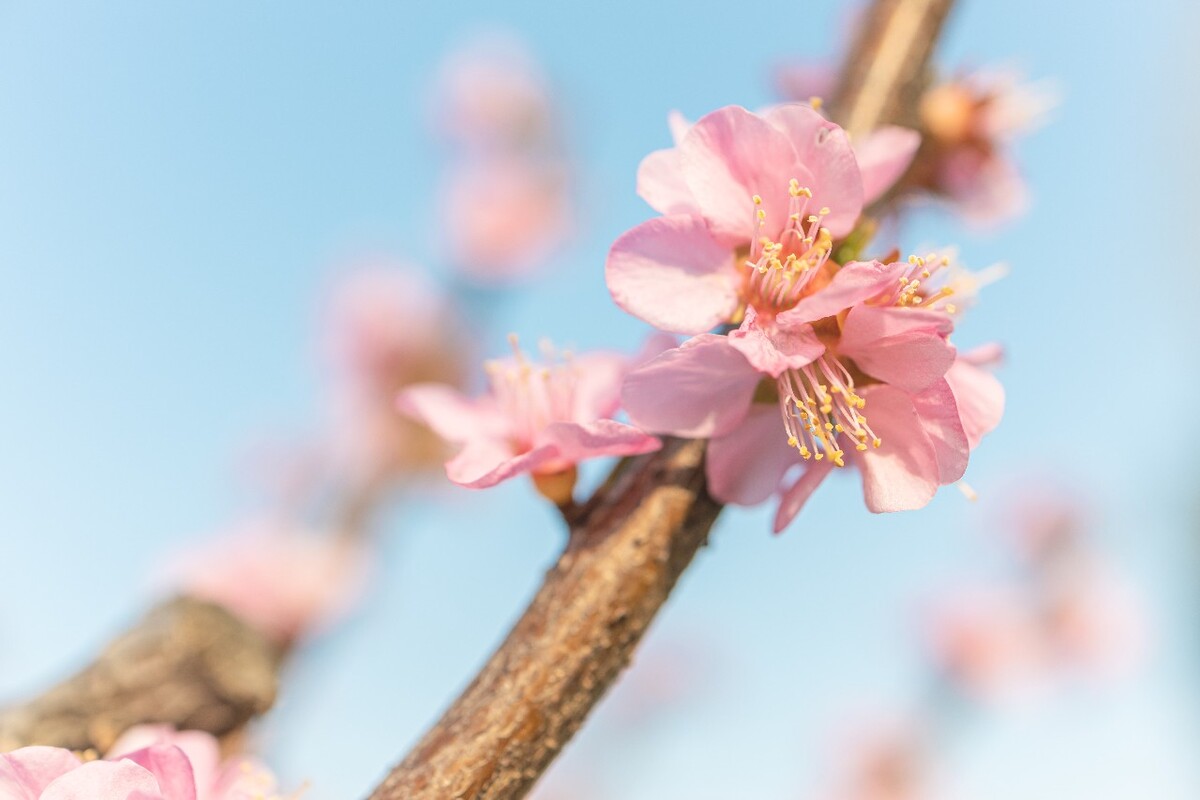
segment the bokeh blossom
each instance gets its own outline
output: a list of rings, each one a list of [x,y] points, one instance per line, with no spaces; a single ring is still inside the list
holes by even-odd
[[[612,419],[619,407],[621,379],[630,365],[630,358],[613,353],[563,354],[561,358],[548,351],[541,363],[528,359],[512,336],[513,356],[485,363],[490,391],[479,397],[469,399],[452,387],[438,384],[416,385],[399,394],[400,410],[421,421],[446,440],[462,448],[445,466],[450,481],[471,488],[487,488],[522,473],[531,473],[543,493],[561,503],[569,501],[577,462],[600,456],[643,454],[660,448],[660,440],[636,428]]]
[[[180,557],[171,571],[179,589],[192,596],[221,605],[281,645],[288,645],[300,637],[323,629],[350,612],[366,583],[369,561],[366,545],[358,538],[299,530],[279,519],[264,517],[249,520],[221,536],[207,541]]]
[[[394,413],[395,394],[410,384],[434,381],[457,385],[463,383],[466,363],[465,324],[453,303],[411,266],[379,263],[352,269],[338,275],[332,288],[324,321],[322,346],[329,364],[332,425],[328,448],[332,472],[360,486],[369,486],[441,463],[445,454],[441,443],[421,426]]]
[[[197,731],[176,732],[168,728],[146,726],[130,730],[116,743],[105,759],[85,761],[67,749],[42,746],[26,747],[0,755],[0,796],[7,800],[268,800],[278,798],[274,776],[254,760],[242,759],[222,761],[217,740],[209,734]]]

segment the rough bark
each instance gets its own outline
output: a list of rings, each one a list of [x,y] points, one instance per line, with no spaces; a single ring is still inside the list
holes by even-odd
[[[205,730],[220,736],[233,731],[274,704],[280,652],[263,637],[221,607],[182,596],[159,605],[129,631],[110,642],[91,665],[36,698],[0,711],[0,752],[35,744],[105,752],[125,729],[138,723],[168,723],[180,728]]]
[[[567,548],[514,628],[465,691],[371,795],[371,800],[514,800],[525,796],[616,678],[677,581],[704,542],[722,507],[706,494],[702,441],[670,441],[662,452],[626,461],[574,519]],[[859,135],[885,123],[900,122],[916,104],[936,38],[954,0],[877,0],[850,54],[832,107],[837,119]]]

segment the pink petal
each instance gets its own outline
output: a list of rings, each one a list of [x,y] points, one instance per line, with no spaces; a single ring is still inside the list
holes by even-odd
[[[682,164],[677,147],[652,151],[643,159],[638,168],[637,193],[654,209],[664,215],[699,215],[699,209],[684,178]]]
[[[397,398],[397,407],[401,412],[423,423],[446,441],[460,443],[482,436],[498,437],[506,434],[509,426],[502,416],[485,399],[475,400],[467,398],[455,389],[447,385],[427,383],[413,385],[402,391]]]
[[[847,313],[837,351],[854,360],[859,367],[873,377],[911,392],[920,392],[941,379],[954,361],[955,351],[945,337],[953,328],[952,318],[941,312],[904,307],[857,305]]]
[[[722,502],[748,506],[756,505],[768,499],[776,492],[787,469],[800,461],[795,449],[788,447],[778,405],[755,403],[743,423],[727,434],[712,439],[708,447],[706,469],[709,490],[713,497]]]
[[[774,520],[774,533],[781,533],[791,522],[807,502],[812,494],[833,468],[833,463],[827,459],[820,462],[809,462],[795,483],[784,493]]]
[[[611,420],[603,419],[583,424],[560,422],[549,424],[537,437],[537,447],[547,446],[553,450],[556,461],[572,464],[594,457],[634,455],[658,450],[661,446],[661,440],[632,426]]]
[[[993,226],[1020,215],[1029,205],[1028,191],[1023,178],[1013,163],[1000,155],[985,157],[966,148],[959,148],[944,159],[938,178],[942,189],[954,202],[956,210],[972,224],[982,227]]]
[[[946,379],[953,393],[964,430],[971,449],[977,447],[982,437],[993,430],[1002,419],[1005,403],[1005,391],[998,379],[989,372],[973,365],[963,358],[958,358],[947,373]]]
[[[81,762],[75,755],[66,749],[46,746],[31,746],[18,749],[8,753],[0,753],[0,796],[8,800],[38,800],[47,786],[61,776],[79,767]]]
[[[885,193],[907,170],[921,143],[921,137],[917,131],[896,126],[885,126],[863,137],[855,148],[855,153],[862,178],[864,203],[869,205]]]
[[[597,351],[575,356],[570,365],[574,372],[574,406],[572,417],[576,422],[584,423],[613,416],[619,408],[622,379],[629,368],[630,358],[618,353]]]
[[[755,389],[762,377],[722,335],[702,334],[663,354],[628,374],[622,392],[623,405],[635,425],[650,432],[692,437],[706,437],[724,434],[742,421],[749,409]]]
[[[756,325],[756,315],[753,309],[747,309],[746,317],[741,327],[728,335],[729,344],[741,352],[748,362],[758,370],[776,378],[786,370],[807,366],[825,352],[825,347],[809,325],[783,327],[769,333]]]
[[[849,262],[838,271],[829,283],[811,295],[800,300],[795,307],[778,315],[777,320],[782,325],[796,325],[813,322],[836,314],[878,294],[894,281],[896,268],[877,261]]]
[[[769,122],[786,135],[794,148],[798,162],[812,175],[809,187],[813,193],[811,208],[815,210],[823,206],[830,208],[831,212],[822,222],[836,238],[848,234],[856,225],[863,206],[863,183],[853,149],[844,131],[807,104],[784,104],[767,109],[763,115]]]
[[[175,800],[171,798],[163,798],[158,782],[153,774],[134,762],[124,759],[116,762],[106,761],[93,761],[82,765],[52,782],[42,793],[40,800],[126,800],[139,795],[156,800]]]
[[[884,384],[865,388],[862,393],[868,400],[864,413],[871,427],[882,440],[882,447],[854,453],[861,470],[866,504],[871,511],[877,513],[921,508],[931,500],[939,485],[939,470],[935,450],[920,421],[911,398],[900,390]]]
[[[195,783],[203,799],[203,790],[214,783],[221,764],[219,745],[215,737],[206,732],[194,730],[177,731],[169,725],[147,725],[134,726],[121,735],[105,756],[109,760],[155,745],[170,744],[183,751],[190,763]],[[321,571],[321,580],[327,583],[330,575],[337,570],[326,569]],[[238,557],[238,553],[221,552],[223,558]],[[238,534],[256,534],[256,531],[238,531]],[[328,557],[322,561],[328,565]],[[316,576],[304,575],[310,579]]]
[[[968,465],[970,447],[953,393],[946,379],[940,379],[930,387],[912,398],[917,413],[935,451],[938,467],[938,480],[942,486],[961,479]]]
[[[126,754],[124,758],[141,766],[153,774],[158,783],[159,791],[170,800],[196,800],[196,782],[191,764],[186,754],[178,747],[167,744],[157,744]]]
[[[754,195],[761,196],[769,224],[779,231],[786,220],[789,206],[788,181],[793,178],[807,184],[811,176],[797,161],[796,151],[785,134],[760,117],[738,106],[728,106],[704,116],[694,124],[679,146],[686,181],[697,204],[717,237],[730,241],[748,241],[756,233]]]
[[[520,474],[531,471],[553,458],[552,448],[542,448],[519,454],[503,440],[479,439],[468,442],[460,453],[446,464],[446,472],[449,479],[456,484],[469,488],[487,488]]]
[[[615,302],[624,310],[664,330],[688,335],[707,331],[729,319],[738,304],[737,273],[733,266],[733,252],[714,241],[703,219],[691,216],[672,216],[652,219],[626,232],[614,243],[606,262],[606,282]]]

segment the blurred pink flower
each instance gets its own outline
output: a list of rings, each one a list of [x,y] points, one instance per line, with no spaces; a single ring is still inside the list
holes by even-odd
[[[547,77],[525,45],[515,37],[500,33],[490,33],[467,41],[444,59],[436,80],[434,116],[438,130],[457,145],[472,149],[509,149],[527,147],[551,136],[553,126],[553,99]]]
[[[190,765],[195,788],[195,800],[265,800],[277,796],[275,776],[257,760],[243,757],[224,759],[217,739],[207,732],[197,731],[177,731],[170,726],[145,725],[132,728],[125,732],[109,750],[106,759],[130,758],[144,764],[149,760],[139,756],[139,752],[163,753],[169,750],[180,750],[186,757]]]
[[[616,303],[625,310],[666,331],[695,335],[739,317],[748,305],[760,313],[787,310],[829,278],[826,267],[834,239],[848,234],[857,222],[864,203],[864,184],[878,190],[876,174],[894,174],[912,157],[914,139],[899,134],[890,149],[882,146],[872,160],[872,176],[865,176],[843,131],[807,105],[786,105],[769,108],[761,116],[732,105],[706,115],[689,128],[676,147],[649,154],[639,168],[638,193],[663,216],[646,221],[622,235],[612,246],[606,265],[606,280]],[[784,272],[806,275],[803,285],[783,286]],[[768,279],[756,278],[756,269],[763,274],[774,267]]]
[[[457,268],[472,279],[485,284],[507,282],[521,277],[549,259],[563,244],[572,231],[573,215],[565,164],[555,160],[541,161],[525,157],[493,156],[469,161],[449,170],[444,179],[441,207],[447,248],[451,259]]]
[[[605,352],[565,357],[560,361],[547,354],[544,364],[528,361],[512,337],[513,357],[486,362],[491,391],[479,398],[467,398],[451,387],[434,383],[410,387],[400,394],[398,402],[400,410],[423,422],[449,442],[463,446],[461,452],[446,464],[447,475],[453,483],[472,488],[487,488],[519,474],[532,473],[536,481],[567,475],[566,487],[551,494],[564,503],[568,498],[576,462],[599,456],[639,454],[659,449],[660,440],[610,418],[618,411],[620,382],[631,361],[627,357]]]
[[[331,293],[323,344],[331,366],[333,431],[329,445],[337,474],[349,474],[356,483],[365,484],[442,462],[444,449],[425,429],[394,413],[394,397],[402,388],[415,383],[433,381],[460,384],[463,379],[466,346],[463,335],[454,333],[467,327],[450,301],[414,268],[402,265],[375,265],[349,271],[339,277]]]
[[[249,521],[218,538],[207,541],[184,556],[171,571],[180,589],[192,596],[219,604],[283,645],[330,625],[351,610],[367,580],[368,556],[365,546],[349,539],[299,530],[281,521],[265,517]]]
[[[775,244],[750,251],[748,289],[758,293],[739,329],[726,336],[702,334],[630,373],[622,397],[633,422],[651,432],[711,438],[706,465],[710,491],[721,501],[754,506],[783,491],[775,529],[784,529],[830,470],[853,462],[861,470],[867,507],[876,512],[919,508],[930,500],[938,487],[961,478],[973,443],[967,429],[981,435],[998,422],[1003,392],[975,374],[973,365],[956,365],[956,352],[946,339],[953,328],[953,306],[945,302],[951,292],[936,288],[936,275],[948,265],[940,259],[891,263],[851,262],[828,279],[822,279],[823,250],[811,261],[781,262]],[[785,488],[785,477],[801,462],[808,464],[800,477]]]
[[[932,796],[925,760],[925,733],[912,722],[888,719],[877,720],[868,726],[861,726],[852,732],[840,746],[836,757],[840,764],[833,782],[835,790],[825,795],[831,800],[918,800]]]
[[[922,621],[921,636],[939,675],[970,695],[983,700],[1003,699],[1037,686],[1047,676],[1043,634],[1038,620],[1023,593],[1014,590],[963,588],[946,594],[944,598],[926,612]]]
[[[914,177],[914,183],[948,199],[954,208],[969,221],[982,225],[996,224],[1020,214],[1028,205],[1027,190],[1010,152],[1013,140],[1035,127],[1054,103],[1052,95],[1043,88],[1024,83],[1014,72],[982,71],[965,75],[934,87],[925,93],[920,108],[922,122],[929,139],[928,156],[921,158],[923,166]]]
[[[136,729],[123,737],[106,760],[83,761],[68,750],[44,746],[27,747],[0,755],[0,796],[7,800],[265,800],[276,797],[274,776],[252,761],[220,765],[217,742],[209,734],[197,732],[175,733],[168,730],[153,731]]]
[[[1126,673],[1139,662],[1146,652],[1147,624],[1144,611],[1137,595],[1123,579],[1095,559],[1085,555],[1076,563],[1065,565],[1065,569],[1050,575],[1042,622],[1048,661],[1055,666],[1103,677],[1112,677]]]

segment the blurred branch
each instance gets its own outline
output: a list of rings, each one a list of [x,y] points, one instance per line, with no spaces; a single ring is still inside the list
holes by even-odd
[[[28,702],[0,710],[0,752],[35,744],[105,752],[125,729],[140,723],[169,723],[181,729],[199,729],[221,736],[233,732],[272,706],[277,690],[277,671],[282,654],[261,635],[219,606],[183,596],[157,606],[137,625],[108,644],[93,663],[74,676]]]
[[[453,798],[508,800],[524,797],[632,657],[633,651],[678,579],[703,544],[722,507],[705,490],[703,441],[671,440],[661,452],[622,462],[619,470],[579,512],[566,549],[519,621],[470,685],[371,796],[371,800],[426,800]],[[953,0],[876,0],[851,53],[833,107],[838,119],[859,133],[903,119],[914,108],[933,47]]]

